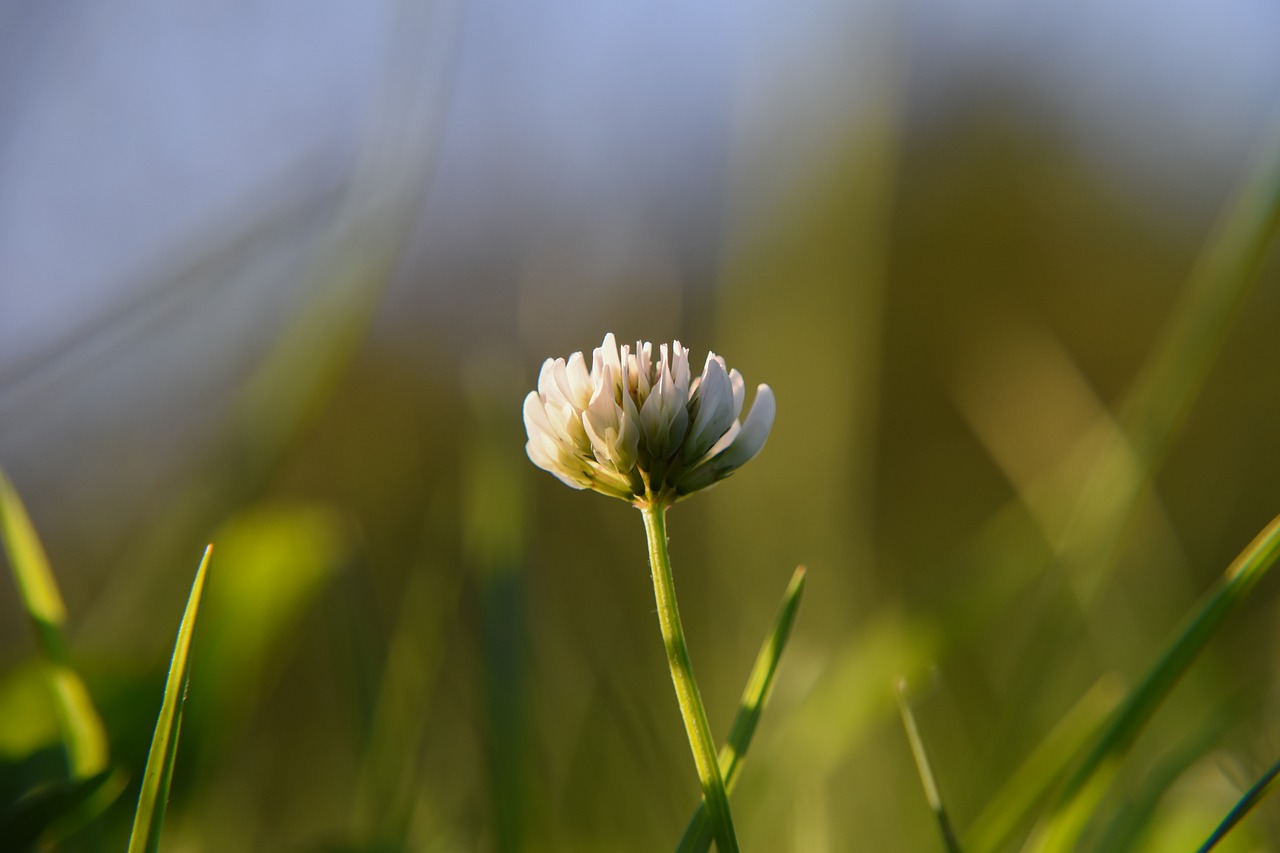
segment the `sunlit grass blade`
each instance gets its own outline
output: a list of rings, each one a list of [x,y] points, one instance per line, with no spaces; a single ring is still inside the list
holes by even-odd
[[[1090,834],[1091,849],[1103,851],[1186,849],[1191,837],[1175,825],[1181,819],[1177,793],[1171,790],[1188,776],[1232,727],[1231,722],[1239,720],[1226,705],[1206,715],[1206,719],[1173,740],[1162,740],[1160,757],[1142,769],[1141,783],[1118,792],[1113,803],[1108,804],[1105,823],[1101,812],[1093,819]]]
[[[915,718],[906,696],[906,681],[899,681],[896,692],[899,707],[904,727],[915,761],[927,802],[934,815],[945,850],[949,853],[960,853],[961,849],[945,807],[928,755]]]
[[[178,633],[165,687],[164,696],[146,765],[127,853],[153,853],[158,850],[160,834],[167,805],[188,682],[190,652],[208,565],[212,549],[212,544],[206,548],[197,572]]]
[[[1236,319],[1260,279],[1260,273],[1280,232],[1280,125],[1265,140],[1254,163],[1246,171],[1199,257],[1156,343],[1118,411],[1119,431],[1109,439],[1076,506],[1076,515],[1063,559],[1085,599],[1092,595],[1114,568],[1119,543],[1154,475],[1200,393]]]
[[[742,764],[771,691],[781,655],[786,645],[804,587],[806,571],[802,565],[796,569],[784,595],[772,628],[757,656],[732,723],[727,743],[718,753],[718,762],[727,789],[731,790],[740,773]],[[704,803],[700,803],[677,846],[677,853],[700,853],[709,849],[714,834]]]
[[[69,650],[63,630],[66,619],[65,607],[46,555],[23,504],[4,472],[0,470],[0,534],[23,605],[33,625],[45,661],[48,680],[72,778],[85,779],[98,775],[108,765],[108,746],[104,727],[82,680],[71,666]]]
[[[1139,457],[1150,461],[1162,456],[1204,383],[1236,315],[1255,286],[1280,231],[1280,124],[1271,128],[1197,260],[1168,323],[1120,412],[1123,428]]]
[[[1165,697],[1237,603],[1245,597],[1280,557],[1280,515],[1270,522],[1232,563],[1218,587],[1186,623],[1152,668],[1121,705],[1088,753],[1068,778],[1054,808],[1049,812],[1029,844],[1027,850],[1046,851],[1071,849],[1105,791],[1121,759]]]
[[[1276,761],[1241,798],[1196,853],[1208,853],[1268,794],[1275,788],[1277,778],[1280,774],[1280,761]]]
[[[1081,698],[1016,770],[982,810],[964,835],[966,845],[970,850],[987,851],[1003,849],[1019,828],[1029,825],[1034,811],[1048,799],[1054,786],[1061,781],[1072,756],[1077,754],[1100,729],[1107,716],[1119,703],[1122,688],[1115,678],[1103,678]]]

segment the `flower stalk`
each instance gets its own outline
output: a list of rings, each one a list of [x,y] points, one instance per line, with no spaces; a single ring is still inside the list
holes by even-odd
[[[737,853],[738,847],[726,790],[705,710],[691,665],[678,608],[668,548],[665,524],[666,505],[660,502],[652,502],[640,506],[645,526],[660,627],[680,710],[701,783],[703,797],[710,816],[718,849],[723,853]]]

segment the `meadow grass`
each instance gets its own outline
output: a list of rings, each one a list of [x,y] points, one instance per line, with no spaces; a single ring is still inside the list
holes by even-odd
[[[13,485],[0,473],[0,531],[21,609],[31,626],[31,677],[16,664],[0,686],[0,838],[19,849],[156,849],[168,838],[216,850],[222,841],[257,850],[323,838],[344,849],[710,849],[716,834],[715,808],[700,800],[656,689],[661,674],[649,638],[641,557],[620,556],[621,522],[592,508],[584,531],[547,518],[578,510],[525,482],[502,365],[485,364],[436,396],[405,432],[460,411],[456,445],[414,438],[382,456],[369,440],[349,476],[359,486],[379,477],[395,485],[371,499],[400,539],[363,535],[341,503],[237,505],[226,520],[227,586],[202,597],[210,552],[201,560],[161,686],[138,663],[123,677],[79,641],[45,550]],[[687,576],[691,644],[707,650],[705,737],[747,849],[884,849],[895,841],[979,853],[1154,849],[1158,843],[1242,850],[1277,836],[1257,810],[1278,776],[1273,754],[1258,756],[1263,700],[1195,665],[1214,645],[1257,641],[1252,597],[1280,556],[1280,517],[1263,527],[1176,628],[1159,620],[1188,600],[1162,600],[1132,565],[1169,563],[1157,479],[1252,299],[1280,228],[1280,146],[1247,176],[1119,404],[1097,406],[1094,426],[1075,435],[1061,469],[1015,492],[961,541],[938,548],[964,578],[920,607],[902,578],[858,586],[855,567],[825,563],[795,574],[776,613],[767,614],[765,556],[797,526],[832,510],[794,488],[805,473],[767,467],[752,496],[750,473],[725,490],[727,510],[690,510],[690,551],[710,568]],[[318,406],[372,309],[363,298],[355,325],[344,325],[335,309],[307,319],[308,335],[284,344],[238,410],[237,439],[253,442],[257,423],[272,422],[249,466],[259,473],[297,440],[298,420],[273,418],[277,387],[292,387],[291,411]],[[313,384],[290,384],[317,338],[333,327],[344,333]],[[449,471],[441,490],[408,510],[401,498],[416,469]],[[1205,769],[1224,753],[1242,764],[1237,786],[1202,781]],[[1219,794],[1179,825],[1179,785]],[[947,520],[913,519],[916,538],[946,537]],[[179,613],[176,600],[147,613],[166,632]],[[765,638],[740,691],[744,653],[764,630]],[[813,453],[795,431],[769,449]],[[209,647],[205,654],[194,630],[202,599]],[[832,532],[817,556],[849,555]],[[1247,679],[1255,671],[1238,656],[1228,670]],[[322,424],[313,454],[330,462]],[[799,369],[796,388],[827,379]],[[280,480],[292,488],[307,475],[285,470]],[[806,619],[797,620],[798,600],[809,585]],[[301,825],[304,841],[272,833]],[[271,725],[256,724],[254,713],[273,708]],[[235,788],[247,776],[270,790]],[[814,474],[838,482],[840,465]],[[565,540],[594,556],[570,557]],[[1142,621],[1149,595],[1154,625]]]

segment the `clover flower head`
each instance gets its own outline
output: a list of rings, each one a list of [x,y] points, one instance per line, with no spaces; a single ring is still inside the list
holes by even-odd
[[[759,384],[750,412],[740,423],[746,389],[739,371],[728,369],[723,358],[709,352],[701,376],[691,377],[688,350],[677,341],[659,346],[656,361],[652,343],[619,346],[611,332],[593,352],[590,368],[581,352],[543,362],[536,389],[524,400],[524,420],[528,437],[526,450],[531,461],[575,489],[590,489],[640,505],[669,504],[728,476],[761,451],[770,431],[777,407],[769,386]]]

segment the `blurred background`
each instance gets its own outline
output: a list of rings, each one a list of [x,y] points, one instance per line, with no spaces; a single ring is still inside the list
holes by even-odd
[[[73,655],[110,730],[112,757],[134,780],[111,810],[64,849],[122,848],[177,626],[203,544],[215,542],[166,837],[167,850],[658,850],[672,848],[699,797],[659,639],[639,517],[622,503],[568,489],[527,462],[519,407],[543,359],[597,346],[604,333],[711,349],[778,396],[779,418],[764,453],[728,482],[673,509],[669,523],[684,620],[713,728],[722,734],[793,567],[809,566],[808,593],[733,805],[746,850],[937,850],[936,835],[894,704],[893,683],[905,677],[955,823],[964,832],[1059,720],[1113,703],[1252,536],[1280,510],[1280,267],[1262,250],[1244,273],[1224,261],[1258,219],[1249,191],[1271,192],[1280,112],[1280,7],[1267,0],[1030,4],[991,0],[832,3],[308,2],[50,4],[13,0],[0,7],[0,463],[26,501],[67,599]],[[1167,850],[1194,847],[1280,752],[1278,586],[1267,581],[1213,643],[1140,740],[1088,835],[1095,848]],[[58,738],[13,585],[0,583],[0,788],[21,791],[23,759]],[[1234,840],[1239,851],[1280,847],[1280,804],[1266,801]]]

